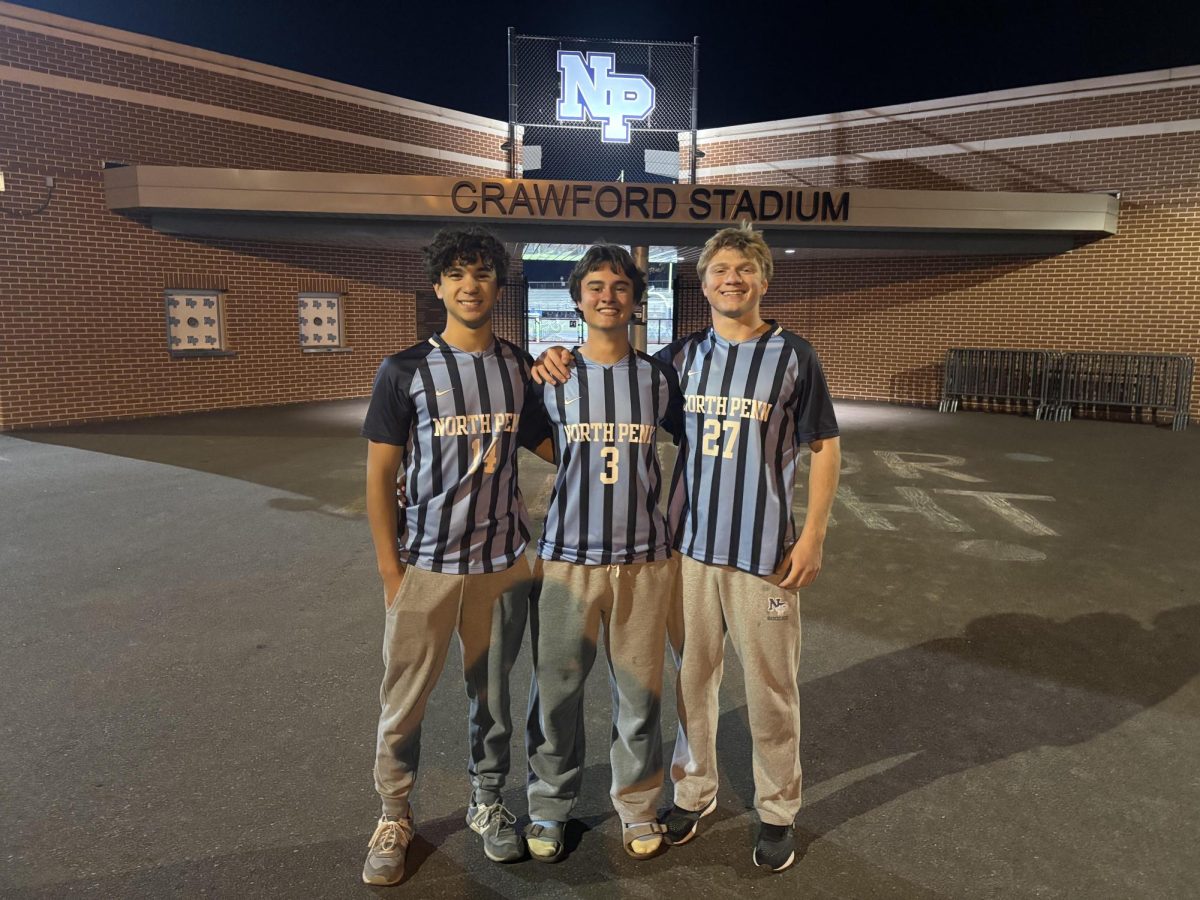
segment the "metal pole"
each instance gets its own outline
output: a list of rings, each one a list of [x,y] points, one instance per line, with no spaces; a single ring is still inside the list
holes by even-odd
[[[515,28],[510,26],[507,30],[508,44],[509,92],[508,127],[508,139],[507,143],[508,157],[508,178],[516,178],[516,69],[514,47]]]
[[[699,35],[693,38],[692,94],[691,109],[691,150],[690,183],[695,184],[697,180],[697,156],[698,152],[697,139],[698,74],[698,57]]]
[[[629,326],[629,334],[630,342],[635,350],[645,353],[647,349],[647,332],[648,300],[647,296],[643,296],[635,307],[634,314]],[[635,265],[641,270],[648,280],[649,274],[649,246],[642,245],[632,247],[632,254]]]
[[[671,301],[672,311],[670,341],[677,340],[680,336],[678,333],[678,300],[677,293],[675,289],[675,275],[674,260],[668,264],[668,288]]]

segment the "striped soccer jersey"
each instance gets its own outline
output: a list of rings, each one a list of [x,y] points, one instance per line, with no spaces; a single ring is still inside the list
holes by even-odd
[[[658,505],[662,481],[655,441],[659,424],[677,437],[681,432],[681,398],[675,372],[660,361],[635,351],[611,366],[591,362],[576,348],[574,352],[575,374],[564,384],[543,386],[543,401],[554,438],[557,474],[538,551],[541,558],[590,565],[626,564],[664,559],[670,555],[670,539],[665,519]]]
[[[672,481],[668,514],[677,548],[690,557],[709,564],[730,566],[759,576],[772,573],[796,538],[792,506],[796,460],[800,445],[839,434],[832,403],[816,353],[808,342],[772,323],[760,337],[732,344],[708,328],[680,340],[658,352],[658,358],[671,364],[679,375],[685,408],[685,428]]]
[[[362,432],[370,440],[406,447],[405,482],[407,505],[400,527],[401,561],[437,572],[456,574],[501,571],[511,566],[525,549],[530,536],[526,513],[518,485],[516,453],[519,445],[532,449],[549,436],[537,391],[530,377],[531,357],[512,344],[497,338],[490,349],[477,353],[459,350],[439,335],[386,358],[379,368]]]

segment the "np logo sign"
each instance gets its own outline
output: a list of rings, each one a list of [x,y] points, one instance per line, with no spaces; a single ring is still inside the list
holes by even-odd
[[[558,50],[557,65],[561,80],[560,98],[557,105],[557,119],[563,122],[588,120],[602,122],[601,142],[626,143],[630,141],[629,120],[643,120],[653,111],[655,104],[655,88],[644,75],[615,73],[615,54],[600,52],[588,53],[586,57],[578,51]]]

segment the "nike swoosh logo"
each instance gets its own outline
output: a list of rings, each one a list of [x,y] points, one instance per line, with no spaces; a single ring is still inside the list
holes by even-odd
[[[453,388],[444,390],[440,391],[437,391],[435,395],[436,397],[440,397],[453,391]]]
[[[576,402],[581,398],[576,397],[575,398],[564,401],[564,406],[570,405]]]
[[[686,375],[688,377],[696,376],[701,374],[702,370],[692,370],[694,371],[687,372]]]

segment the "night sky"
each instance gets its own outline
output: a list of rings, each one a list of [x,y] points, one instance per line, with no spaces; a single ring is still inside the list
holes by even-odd
[[[387,2],[328,2],[257,0],[30,0],[23,5],[291,69],[424,102],[500,119],[506,119],[506,27],[530,34],[688,41],[700,37],[699,124],[701,128],[853,110],[1059,81],[1200,64],[1200,14],[1198,4],[1149,2],[1009,3],[974,0],[929,3],[893,2],[880,14],[871,4],[846,0],[840,3],[648,2],[567,3]]]

